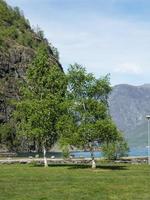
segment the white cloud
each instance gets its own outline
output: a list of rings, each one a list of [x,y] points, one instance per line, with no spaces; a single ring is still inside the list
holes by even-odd
[[[114,69],[114,73],[115,72],[122,74],[128,74],[135,75],[139,75],[143,73],[143,71],[141,67],[141,66],[138,65],[133,63],[122,63],[124,64],[120,64],[119,66]]]

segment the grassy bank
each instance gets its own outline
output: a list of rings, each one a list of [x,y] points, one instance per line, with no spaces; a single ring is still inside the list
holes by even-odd
[[[119,165],[107,166],[109,165],[102,166],[95,170],[91,170],[90,168],[83,168],[80,166],[55,166],[46,168],[40,167],[35,167],[27,165],[0,165],[0,200],[136,200],[150,200],[150,167],[146,165]]]

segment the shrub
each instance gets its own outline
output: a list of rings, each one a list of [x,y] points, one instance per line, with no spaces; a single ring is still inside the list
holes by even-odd
[[[102,145],[102,149],[104,157],[105,157],[110,160],[115,160],[128,155],[129,149],[127,142],[122,138],[124,137],[120,137],[118,140],[112,143],[113,142],[109,143],[105,143]]]

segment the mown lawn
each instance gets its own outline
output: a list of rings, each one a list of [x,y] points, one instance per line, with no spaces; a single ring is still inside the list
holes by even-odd
[[[86,168],[70,166],[55,166],[46,168],[42,167],[35,167],[27,165],[0,165],[0,200],[150,200],[150,167],[146,165],[136,165],[112,166],[102,166],[95,170],[91,170],[90,168]]]

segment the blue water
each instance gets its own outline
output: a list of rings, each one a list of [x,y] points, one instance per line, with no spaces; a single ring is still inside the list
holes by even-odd
[[[148,154],[148,149],[146,148],[131,148],[129,152],[129,156],[147,156]]]
[[[128,154],[130,156],[147,156],[148,152],[147,153],[147,148],[130,148],[130,150]],[[90,158],[91,157],[90,152],[78,151],[74,152],[71,152],[70,155],[72,155],[77,158],[82,157],[86,158]],[[30,156],[35,157],[36,154],[39,154],[39,157],[43,157],[43,153],[42,152],[40,153],[34,152],[36,153],[17,153],[17,157],[28,157]],[[63,157],[62,153],[60,152],[47,152],[47,157],[56,156],[54,157],[59,158]],[[98,152],[94,152],[94,156],[95,158],[99,158],[103,156],[102,152],[96,151]]]
[[[131,148],[128,154],[128,156],[146,156],[148,155],[147,148]],[[82,157],[89,158],[91,157],[90,152],[86,151],[88,152],[81,151],[77,151],[79,152],[72,152],[71,155],[73,155],[75,157]],[[94,157],[97,158],[98,158],[103,156],[102,152],[97,151],[95,152],[94,153]]]

